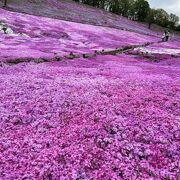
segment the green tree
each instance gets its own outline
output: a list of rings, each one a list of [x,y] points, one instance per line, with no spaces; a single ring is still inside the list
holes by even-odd
[[[155,16],[156,10],[154,9],[150,9],[148,13],[146,19],[147,24],[148,22],[149,29],[151,29],[151,26],[154,22],[155,24]]]
[[[180,32],[180,25],[179,25],[174,29]]]
[[[155,23],[159,25],[164,27],[168,27],[169,21],[169,15],[165,10],[161,9],[157,9],[155,13],[154,19],[155,17]]]
[[[135,12],[136,15],[138,20],[141,21],[145,21],[146,18],[150,9],[150,7],[149,3],[145,0],[136,0],[134,4],[134,8]]]
[[[109,11],[113,13],[119,14],[119,9],[120,11],[119,4],[120,0],[112,0],[110,3],[109,7]]]
[[[127,17],[128,17],[130,10],[130,9],[133,4],[133,0],[120,0],[119,3],[119,11],[120,15]]]
[[[174,28],[178,25],[179,19],[179,17],[174,14],[171,13],[169,16],[169,27],[173,29],[176,29]]]

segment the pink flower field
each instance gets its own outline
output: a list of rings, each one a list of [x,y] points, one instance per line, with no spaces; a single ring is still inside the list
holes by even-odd
[[[20,64],[13,66],[5,66],[0,69],[0,81],[1,85],[0,122],[0,179],[7,179],[92,179],[178,179],[179,165],[179,143],[180,133],[179,129],[180,113],[180,82],[179,59],[171,59],[171,64],[151,63],[137,60],[133,57],[124,55],[114,56],[107,55],[85,60],[79,59],[68,61],[37,64],[32,63],[26,64]]]
[[[60,17],[54,19],[5,10],[0,8],[0,21],[6,24],[11,31],[7,34],[0,33],[0,140],[0,180],[107,180],[178,180],[180,176],[180,82],[180,37],[178,36],[168,42],[160,43],[156,32],[145,33],[145,26],[139,23],[139,31],[131,30],[131,25],[128,31],[115,27],[97,26],[61,20]],[[94,51],[106,52],[106,56],[100,53],[95,54],[91,57],[77,57],[73,59],[63,58],[71,53],[80,55],[88,53],[93,55]],[[130,46],[133,47],[123,52],[114,52],[119,48]],[[46,58],[48,62],[35,63],[38,58]],[[12,2],[9,7],[18,10]],[[21,63],[17,63],[16,59],[24,59]],[[53,60],[56,56],[61,57],[57,61]],[[137,48],[133,45],[143,45]],[[98,14],[100,10],[94,11]],[[151,31],[146,28],[147,32]]]

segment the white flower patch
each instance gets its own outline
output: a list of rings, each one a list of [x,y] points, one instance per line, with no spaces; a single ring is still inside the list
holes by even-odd
[[[154,54],[164,54],[173,55],[171,54],[175,55],[179,55],[180,53],[180,49],[176,49],[166,48],[156,48],[158,49],[151,48],[139,47],[141,48],[136,48],[133,50],[138,51],[145,53]]]

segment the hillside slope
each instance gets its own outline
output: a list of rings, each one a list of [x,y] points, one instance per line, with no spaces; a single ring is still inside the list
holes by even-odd
[[[105,27],[98,27],[91,25],[71,22],[55,19],[30,15],[14,12],[7,11],[2,9],[0,9],[1,20],[11,29],[10,34],[2,34],[0,37],[1,45],[0,43],[1,52],[0,57],[0,61],[4,61],[11,60],[19,58],[53,58],[55,54],[62,57],[71,53],[81,54],[86,53],[92,53],[96,50],[100,50],[104,49],[106,50],[119,48],[130,45],[136,45],[143,44],[149,42],[155,42],[159,39],[155,37],[117,29]]]
[[[156,35],[158,34],[148,29],[147,26],[141,23],[135,22],[121,16],[106,12],[106,11],[98,9],[83,5],[81,5],[69,0],[9,0],[9,4],[8,6],[11,10],[20,12],[29,13],[28,14],[44,16],[53,18],[66,20],[70,21],[83,23],[101,26],[105,26],[110,27],[127,30],[133,31],[146,34]]]

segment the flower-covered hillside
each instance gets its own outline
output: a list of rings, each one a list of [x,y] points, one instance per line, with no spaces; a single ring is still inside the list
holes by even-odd
[[[126,55],[112,56],[108,55],[89,59],[79,59],[67,61],[36,64],[30,63],[24,63],[12,66],[4,66],[0,68],[0,160],[0,179],[84,179],[88,180],[93,179],[101,180],[138,179],[142,180],[147,179],[178,179],[179,166],[180,116],[180,64],[177,63],[180,59],[176,58],[171,58],[171,66],[168,62],[163,64],[141,61]]]
[[[111,27],[119,29],[123,29],[141,33],[154,35],[158,34],[153,31],[148,29],[147,25],[140,23],[135,22],[121,16],[115,15],[99,9],[88,6],[81,5],[72,1],[73,0],[8,0],[8,7],[12,10],[14,11],[28,13],[28,14],[44,16],[53,18],[60,19],[77,22],[82,23],[90,24],[94,25]]]
[[[6,9],[0,9],[0,122],[0,179],[67,180],[130,180],[152,180],[179,179],[179,166],[180,153],[179,149],[180,135],[180,62],[179,39],[161,44],[155,32],[148,30],[145,26],[105,12],[84,6],[76,6],[71,1],[43,0],[29,0],[25,1],[19,0],[8,0],[10,10],[24,11],[29,13],[48,16],[42,17],[15,12],[11,12]],[[83,54],[83,58],[76,56],[76,59],[66,57]],[[141,45],[146,44],[142,49],[132,45]],[[59,19],[71,20],[79,23],[64,21]],[[44,62],[42,58],[50,60],[52,62]],[[118,48],[123,47],[124,54]],[[85,22],[96,25],[81,24]],[[17,61],[23,57],[25,61]],[[48,18],[57,16],[57,19]],[[94,56],[86,56],[92,53]],[[101,52],[94,52],[101,49]],[[117,56],[117,52],[122,53]]]
[[[24,15],[20,13],[12,12],[0,9],[1,21],[12,30],[10,34],[1,34],[0,39],[1,43],[0,46],[1,50],[0,59],[1,60],[20,58],[35,58],[46,57],[51,58],[58,54],[59,56],[63,56],[71,52],[76,53],[91,53],[95,50],[110,49],[115,49],[124,46],[138,44],[142,44],[148,42],[153,42],[158,41],[158,38],[146,35],[142,35],[134,32],[119,30],[111,28],[88,25],[47,18],[34,16],[30,15]]]

